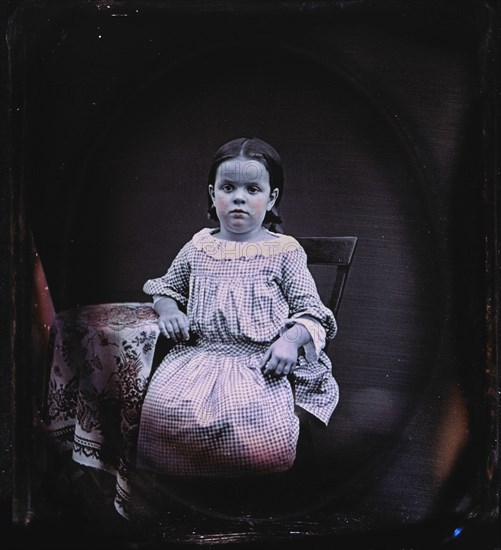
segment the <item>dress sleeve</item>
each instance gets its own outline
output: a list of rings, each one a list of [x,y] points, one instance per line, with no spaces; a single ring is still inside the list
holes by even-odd
[[[307,257],[305,252],[298,242],[298,246],[286,253],[284,260],[284,274],[281,286],[289,306],[289,317],[284,322],[282,332],[292,327],[295,323],[300,323],[307,328],[313,340],[305,346],[305,355],[308,360],[316,360],[327,339],[332,339],[337,333],[337,324],[332,311],[325,306],[321,300],[314,280],[307,266]]]
[[[147,280],[143,287],[143,292],[149,295],[153,296],[153,303],[164,297],[169,297],[175,300],[182,306],[186,306],[188,301],[190,274],[189,251],[191,247],[191,243],[187,243],[179,252],[173,261],[166,274],[161,277]]]

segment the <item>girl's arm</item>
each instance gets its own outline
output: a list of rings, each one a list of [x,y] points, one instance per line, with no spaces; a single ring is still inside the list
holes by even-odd
[[[283,278],[280,286],[289,306],[289,318],[284,321],[284,329],[279,337],[268,349],[263,358],[262,367],[264,373],[287,374],[293,370],[297,363],[299,349],[303,347],[307,360],[314,362],[325,344],[325,339],[334,337],[337,331],[337,325],[333,314],[321,301],[313,278],[307,266],[307,255],[297,241],[296,246],[284,255]]]
[[[190,271],[190,257],[191,243],[187,243],[180,251],[169,268],[166,274],[161,277],[146,281],[142,290],[153,297],[153,306],[159,317],[158,322],[161,333],[165,336],[175,341],[189,340],[189,322],[187,316],[179,309],[179,305],[186,306],[188,302]]]
[[[325,306],[320,297],[315,282],[307,265],[307,257],[303,248],[297,242],[297,248],[289,252],[283,266],[283,279],[280,285],[289,306],[289,317],[284,323],[285,328],[302,323],[310,332],[312,343],[308,346],[317,355],[324,346],[326,340],[333,339],[337,332],[337,323],[331,310]]]

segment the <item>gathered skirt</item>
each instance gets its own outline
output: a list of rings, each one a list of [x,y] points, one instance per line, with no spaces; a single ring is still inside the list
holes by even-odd
[[[142,411],[137,451],[137,468],[170,475],[228,477],[268,474],[287,470],[294,464],[300,421],[294,411],[294,401],[292,389],[288,377],[264,376],[259,365],[267,346],[253,343],[228,344],[205,341],[193,346],[178,344],[165,358],[153,376],[147,391]]]

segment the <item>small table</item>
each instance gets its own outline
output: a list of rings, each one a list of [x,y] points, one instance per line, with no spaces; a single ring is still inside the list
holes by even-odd
[[[156,314],[150,303],[111,303],[85,306],[61,312],[56,316],[53,354],[48,383],[45,416],[46,422],[45,426],[50,438],[62,450],[71,451],[73,460],[77,463],[107,471],[117,476],[117,491],[115,505],[120,514],[127,516],[128,484],[127,468],[135,463],[135,451],[142,404],[152,369],[155,348],[159,333]]]

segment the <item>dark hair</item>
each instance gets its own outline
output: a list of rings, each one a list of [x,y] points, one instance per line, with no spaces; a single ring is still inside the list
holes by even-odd
[[[241,156],[250,159],[254,159],[261,163],[267,169],[269,176],[271,190],[278,189],[279,193],[274,206],[271,210],[266,212],[264,223],[269,223],[273,225],[282,223],[282,219],[278,214],[277,209],[282,197],[284,182],[284,172],[281,159],[276,150],[269,144],[258,138],[236,138],[226,143],[219,148],[214,157],[209,172],[208,181],[208,185],[215,185],[216,174],[219,166],[225,161],[231,159]],[[217,213],[210,195],[208,192],[208,210],[209,218],[213,220],[218,221]]]

